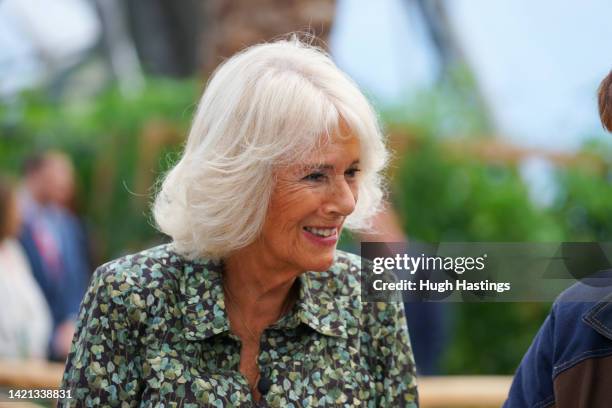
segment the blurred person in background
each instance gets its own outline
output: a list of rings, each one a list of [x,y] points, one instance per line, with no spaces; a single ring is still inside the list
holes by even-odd
[[[612,293],[610,285],[610,270],[602,272],[591,279],[587,278],[575,284],[560,295],[554,303],[550,312],[518,367],[504,408],[607,408],[612,406]],[[598,97],[600,118],[605,129],[612,132],[612,70],[599,86]]]
[[[81,308],[78,326],[61,387],[71,391],[72,399],[61,402],[72,406],[125,405],[220,406],[358,406],[417,407],[417,394],[414,362],[401,302],[364,302],[361,296],[361,258],[335,248],[343,228],[368,229],[370,217],[382,206],[382,172],[388,155],[374,110],[354,83],[320,50],[296,39],[253,46],[227,60],[215,73],[201,99],[181,159],[167,175],[155,200],[154,216],[160,230],[172,238],[173,242],[112,261],[98,268]]]
[[[22,248],[17,239],[21,225],[21,218],[15,192],[12,185],[5,178],[0,176],[0,358],[22,358],[26,359],[39,358],[46,358],[52,327],[51,315],[42,292],[31,274],[31,270]]]
[[[77,219],[66,207],[70,205],[74,192],[74,170],[68,157],[61,152],[49,151],[31,157],[24,163],[24,183],[19,198],[24,220],[20,238],[31,266],[35,278],[42,290],[52,313],[54,325],[54,333],[50,346],[49,354],[52,359],[64,360],[68,353],[74,330],[76,316],[89,279],[89,265],[83,231]]]

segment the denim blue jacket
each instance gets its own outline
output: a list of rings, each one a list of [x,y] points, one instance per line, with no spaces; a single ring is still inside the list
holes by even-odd
[[[576,284],[563,293],[555,302],[549,314],[523,359],[515,376],[504,408],[533,408],[556,407],[587,408],[612,407],[612,289],[610,278],[605,274],[602,278]]]

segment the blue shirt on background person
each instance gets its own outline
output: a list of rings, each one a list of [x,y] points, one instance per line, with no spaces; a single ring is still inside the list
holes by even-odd
[[[20,237],[20,241],[26,253],[34,277],[41,289],[49,306],[53,321],[54,333],[63,323],[75,320],[89,280],[89,267],[84,234],[77,219],[67,211],[57,206],[51,204],[42,206],[34,200],[24,191],[21,196],[21,200],[24,213],[24,221]],[[50,346],[50,358],[62,360],[66,357],[54,347],[52,338]]]

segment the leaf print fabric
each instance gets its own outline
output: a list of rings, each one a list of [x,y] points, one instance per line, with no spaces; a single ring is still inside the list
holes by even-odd
[[[417,397],[415,368],[401,303],[363,302],[360,295],[360,257],[337,250],[335,264],[327,272],[306,272],[299,277],[299,297],[292,310],[263,332],[258,363],[263,376],[271,380],[271,388],[257,403],[253,400],[246,381],[239,371],[241,340],[231,332],[226,313],[222,285],[223,263],[206,260],[189,261],[176,254],[170,245],[164,245],[113,261],[97,269],[81,307],[77,329],[61,387],[72,391],[72,399],[60,401],[60,406],[96,407],[100,406],[123,407],[327,407],[331,406],[396,407],[417,407]]]

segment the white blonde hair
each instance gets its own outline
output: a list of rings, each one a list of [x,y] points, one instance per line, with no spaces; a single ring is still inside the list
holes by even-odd
[[[369,219],[379,208],[383,194],[381,173],[387,161],[387,152],[375,113],[369,103],[350,78],[339,70],[324,51],[294,38],[250,47],[230,58],[215,71],[200,101],[181,160],[166,174],[153,206],[153,214],[159,230],[171,237],[177,251],[189,258],[203,257],[220,258],[253,242],[260,234],[274,185],[274,169],[287,164],[298,163],[342,129],[348,129],[360,142],[360,180],[358,200],[354,211],[346,220],[346,227],[353,230],[367,230],[370,226]]]

